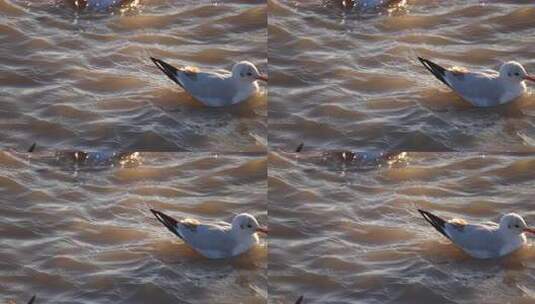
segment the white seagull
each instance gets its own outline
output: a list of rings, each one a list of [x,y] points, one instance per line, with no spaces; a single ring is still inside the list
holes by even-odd
[[[511,213],[502,216],[499,224],[493,222],[482,224],[469,224],[465,221],[461,219],[453,219],[446,221],[441,218],[426,211],[418,209],[426,221],[430,223],[433,227],[468,254],[473,257],[483,259],[502,257],[515,251],[527,243],[525,232],[531,233],[535,234],[535,228],[529,228],[523,218],[517,214]]]
[[[194,67],[183,67],[178,69],[159,59],[151,57],[151,59],[157,67],[171,79],[196,99],[207,106],[215,107],[219,107],[231,105],[239,103],[249,98],[259,90],[257,80],[268,81],[268,77],[260,73],[254,64],[247,61],[243,61],[235,64],[230,72],[219,73],[215,72],[202,72]]]
[[[231,224],[223,222],[216,224],[203,224],[196,220],[192,219],[185,219],[178,221],[167,215],[159,211],[151,209],[151,211],[162,224],[197,252],[206,257],[212,259],[217,259],[228,258],[239,255],[249,250],[249,249],[260,242],[256,232],[268,233],[267,228],[260,226],[255,217],[246,213],[239,214],[234,217]]]
[[[418,57],[420,61],[430,72],[464,99],[473,105],[479,107],[489,107],[507,103],[512,101],[519,97],[526,92],[526,86],[523,80],[535,81],[535,76],[529,75],[520,63],[513,61],[507,62],[501,65],[499,72],[490,70],[479,72],[475,72],[459,67],[454,67],[446,69],[424,58]]]

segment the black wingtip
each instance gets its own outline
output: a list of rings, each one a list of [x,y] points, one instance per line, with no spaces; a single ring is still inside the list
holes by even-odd
[[[445,229],[445,227],[446,221],[439,217],[429,212],[424,210],[418,209],[418,210],[425,220],[429,223],[438,231],[447,238],[450,239],[450,237],[446,234]]]
[[[183,87],[179,80],[177,78],[178,69],[167,63],[159,59],[153,57],[149,57],[157,67],[172,80],[180,86]]]
[[[27,152],[31,153],[32,151],[33,153],[36,147],[36,143],[33,143],[27,151]]]
[[[296,302],[295,304],[301,304],[304,298],[304,296],[300,296]]]
[[[417,57],[424,67],[429,71],[438,79],[443,83],[449,87],[451,87],[449,83],[445,80],[446,74],[446,69],[431,61],[424,58],[417,56],[419,57]]]
[[[33,304],[36,298],[35,294],[30,300],[28,303],[29,304]]]
[[[301,152],[304,147],[304,143],[302,143],[296,148],[295,152],[297,153]]]
[[[150,210],[154,215],[157,219],[160,222],[169,230],[182,239],[182,236],[176,231],[176,227],[178,223],[178,221],[167,215],[159,211],[154,209],[150,209]]]

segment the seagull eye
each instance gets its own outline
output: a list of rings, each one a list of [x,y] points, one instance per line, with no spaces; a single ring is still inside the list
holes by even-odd
[[[516,76],[519,76],[519,73],[517,72],[513,74]]]
[[[519,228],[519,227],[518,223],[516,226],[515,224],[515,228]]]
[[[248,76],[252,76],[252,73],[250,72],[247,73]]]
[[[252,228],[252,225],[250,224],[247,225],[248,228]]]

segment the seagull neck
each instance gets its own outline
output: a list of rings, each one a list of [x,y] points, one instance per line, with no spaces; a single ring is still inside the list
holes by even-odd
[[[234,82],[238,83],[242,80],[240,79],[241,77],[239,73],[232,73],[232,77],[231,77]]]
[[[231,233],[233,239],[239,242],[242,238],[243,240],[242,232],[241,234],[240,229],[235,229],[237,230],[233,230]]]
[[[521,234],[523,233],[517,233],[507,227],[507,225],[500,225],[498,230],[501,235],[508,239],[523,235]]]
[[[232,225],[231,228],[231,233],[233,236],[237,236],[240,235],[241,229],[239,226],[240,225]]]

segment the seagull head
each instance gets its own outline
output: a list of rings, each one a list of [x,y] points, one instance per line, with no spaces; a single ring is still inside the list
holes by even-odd
[[[535,234],[535,228],[530,228],[526,223],[523,218],[519,215],[514,213],[510,213],[503,216],[500,221],[500,230],[506,229],[504,230],[516,234],[521,234],[525,232],[529,232],[530,233]]]
[[[248,82],[252,83],[258,80],[268,81],[268,76],[264,75],[259,72],[255,65],[250,62],[246,61],[241,62],[237,63],[233,66],[232,71],[232,77],[241,81]]]
[[[240,234],[244,234],[251,235],[257,232],[268,233],[268,229],[259,225],[259,224],[255,217],[251,215],[246,213],[242,213],[235,216],[232,222],[232,230]]]
[[[500,74],[500,78],[506,79],[510,81],[517,82],[521,82],[527,80],[535,82],[535,76],[529,75],[526,71],[524,67],[519,63],[514,61],[510,61],[503,64],[500,68],[499,72]]]

